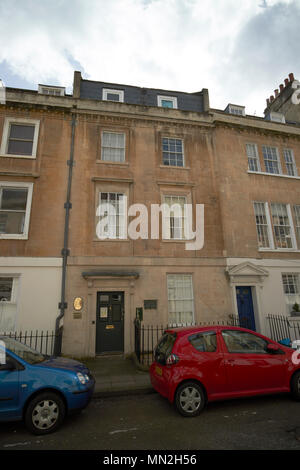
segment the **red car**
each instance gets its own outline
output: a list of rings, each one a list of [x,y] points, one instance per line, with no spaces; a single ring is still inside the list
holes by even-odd
[[[262,335],[243,328],[219,326],[209,326],[205,327],[192,327],[168,329],[161,338],[154,352],[155,359],[150,368],[150,377],[154,389],[176,406],[179,412],[184,416],[196,416],[201,412],[207,402],[219,400],[274,393],[291,392],[296,399],[300,401],[300,353],[288,347],[283,346]]]

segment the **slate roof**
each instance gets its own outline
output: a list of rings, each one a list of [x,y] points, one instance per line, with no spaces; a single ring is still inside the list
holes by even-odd
[[[81,79],[80,86],[80,98],[95,100],[102,100],[102,88],[116,90],[124,90],[124,103],[136,105],[153,106],[158,106],[157,96],[160,95],[164,96],[177,97],[177,109],[194,112],[204,112],[204,105],[203,94],[202,92],[190,93],[149,88],[145,88],[128,85],[115,84]]]

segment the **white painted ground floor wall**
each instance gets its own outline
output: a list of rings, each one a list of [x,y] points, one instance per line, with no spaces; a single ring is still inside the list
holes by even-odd
[[[55,321],[59,313],[58,306],[60,301],[62,262],[61,258],[0,257],[0,277],[6,279],[8,284],[12,282],[12,290],[8,296],[9,300],[5,300],[3,295],[0,304],[0,332],[7,331],[29,331],[33,330],[44,331],[53,331],[55,328]]]
[[[234,313],[238,314],[236,286],[251,286],[255,321],[257,330],[263,334],[269,335],[269,329],[266,318],[269,314],[280,315],[289,315],[288,302],[295,302],[299,296],[295,295],[288,298],[284,291],[282,274],[294,274],[300,282],[300,262],[296,259],[260,259],[238,258],[227,258],[227,273],[229,277]]]

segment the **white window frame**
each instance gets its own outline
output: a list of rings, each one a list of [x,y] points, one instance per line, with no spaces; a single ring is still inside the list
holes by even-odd
[[[296,232],[298,236],[298,240],[300,244],[300,204],[298,205],[294,205],[294,213],[296,225]]]
[[[65,94],[65,87],[51,86],[47,85],[43,85],[39,84],[38,87],[38,93],[41,94],[51,96],[64,96]]]
[[[282,273],[282,283],[286,306],[288,314],[290,314],[292,310],[293,305],[297,302],[299,305],[300,301],[300,277],[299,273],[289,272],[284,272],[286,273]],[[293,282],[295,292],[294,293],[288,292],[285,291],[285,286],[290,286],[291,282],[285,282],[285,278],[289,276],[289,277],[292,278],[292,284]]]
[[[283,153],[286,169],[288,175],[291,176],[297,177],[298,175],[297,169],[294,156],[293,150],[289,148],[285,148],[283,149]],[[290,165],[293,171],[293,174],[291,175],[288,168],[289,168]],[[287,158],[290,158],[290,161],[287,161]]]
[[[259,245],[259,250],[274,250],[274,243],[272,227],[271,222],[270,214],[269,210],[268,203],[263,201],[254,201],[253,203],[254,213],[254,217],[256,217],[254,204],[256,203],[259,204],[263,204],[264,206],[265,215],[267,224],[267,233],[268,237],[269,245],[268,247],[260,247]],[[257,230],[257,223],[256,225],[256,232]],[[257,234],[257,240],[258,238],[258,232]],[[256,224],[256,219],[255,222]]]
[[[0,156],[5,157],[14,158],[18,158],[35,159],[36,157],[39,131],[40,121],[31,119],[7,117],[4,123],[2,139],[0,150]],[[35,126],[33,142],[32,153],[31,155],[21,155],[11,154],[7,153],[10,132],[10,128],[12,124],[27,125],[33,125]]]
[[[170,320],[170,316],[173,312],[170,311],[170,302],[175,302],[173,303],[182,302],[187,301],[192,302],[192,318],[188,324],[193,324],[195,320],[195,307],[194,303],[193,282],[193,278],[192,274],[186,273],[167,273],[167,287],[168,309],[168,324],[177,326],[181,325],[185,325],[187,323],[181,321],[177,318],[175,322]],[[171,299],[169,296],[170,289],[169,282],[170,278],[175,278],[177,282],[181,280],[188,276],[190,280],[191,294],[191,298],[179,298]],[[178,313],[175,307],[175,312],[176,317]],[[175,287],[174,289],[176,289],[176,285]],[[176,295],[173,297],[177,297]],[[178,289],[178,284],[177,287]]]
[[[271,201],[270,206],[271,217],[274,242],[274,246],[276,250],[288,251],[295,250],[297,247],[296,239],[293,222],[290,204],[272,202]],[[291,244],[292,246],[287,248],[281,247],[277,247],[276,244],[276,240],[274,226],[272,218],[273,217],[272,215],[271,204],[274,204],[286,206],[286,209],[289,223],[290,233]],[[286,225],[282,227],[287,227]]]
[[[166,109],[177,109],[178,107],[177,101],[177,97],[168,96],[158,95],[157,98],[157,102],[159,107],[163,107],[162,102],[163,101],[170,101],[173,103],[173,107],[172,108],[166,107],[163,108]]]
[[[111,89],[103,88],[102,91],[102,100],[113,102],[124,102],[124,90]],[[115,94],[119,96],[119,100],[109,100],[107,97],[108,94]]]
[[[0,239],[17,239],[24,240],[28,239],[29,228],[31,208],[32,201],[33,187],[33,183],[14,182],[0,181],[0,189],[5,188],[25,188],[28,190],[27,194],[27,198],[25,214],[24,225],[24,229],[22,234],[12,234],[0,233]]]
[[[248,162],[248,171],[262,172],[261,171],[261,169],[259,155],[258,151],[257,144],[249,142],[246,142],[246,151]],[[257,161],[256,162],[257,166],[257,170],[251,170],[250,167],[249,163],[249,159]],[[253,146],[254,150],[255,156],[248,155],[248,146]]]
[[[110,201],[110,197],[113,193],[115,196],[119,194],[123,196],[123,204],[124,214],[120,213],[119,210],[121,206],[120,205],[117,211],[115,221],[117,222],[112,224],[108,223],[108,227],[107,236],[101,240],[122,240],[127,239],[127,194],[123,191],[113,191],[108,190],[104,191],[98,191],[98,200],[99,208],[101,205],[101,194],[108,194],[107,201],[106,201],[109,205]],[[109,219],[114,216],[114,212],[113,214],[108,213],[107,215]],[[116,227],[116,229],[113,228]]]
[[[103,130],[101,134],[101,161],[105,162],[116,163],[125,163],[126,161],[126,133],[124,132],[119,132],[107,130]],[[103,145],[104,139],[104,134],[110,134],[123,135],[124,137],[124,146],[122,147],[111,147],[105,146]],[[123,149],[123,159],[121,160],[108,160],[103,158],[103,148],[118,149]]]
[[[170,136],[164,136],[161,138],[161,142],[162,160],[162,165],[165,167],[169,167],[184,168],[185,166],[184,144],[184,140],[175,136],[174,137]],[[181,155],[182,153],[182,166],[178,165],[168,165],[164,163],[164,159],[163,155],[164,151],[163,146],[163,139],[168,139],[168,141],[171,139],[175,140],[180,140],[181,142],[182,150]],[[181,153],[179,152],[170,152],[172,151],[168,150],[167,153],[172,154],[170,153],[174,153],[175,157],[177,157],[175,156]],[[176,158],[174,159],[177,160]]]
[[[14,273],[10,273],[0,272],[0,278],[12,278],[12,286],[11,299],[8,301],[0,301],[0,331],[15,331],[17,323],[18,312],[19,292],[19,286],[21,275]],[[12,321],[12,328],[7,328],[7,326],[3,327],[3,311],[7,305],[9,311],[8,314]],[[12,318],[12,314],[15,316]]]
[[[266,173],[272,175],[281,175],[282,173],[282,171],[280,157],[278,150],[278,148],[273,146],[267,145],[262,145],[262,154],[264,162],[265,170],[266,168]],[[267,170],[266,161],[264,154],[264,148],[267,149],[274,149],[275,151],[276,157],[276,161],[278,168],[278,173],[273,173]],[[274,161],[275,163],[275,160],[271,160],[267,159],[267,161]]]
[[[225,109],[228,109],[229,114],[232,114],[238,116],[245,116],[245,108],[246,107],[237,105],[229,104],[228,103],[228,107]]]
[[[270,202],[270,203],[262,201],[253,201],[253,209],[255,203],[264,204],[265,215],[267,223],[268,236],[269,240],[269,247],[258,247],[258,251],[278,251],[276,252],[283,251],[281,252],[296,251],[297,249],[297,243],[295,231],[291,209],[290,204],[274,202]],[[279,247],[275,246],[275,233],[272,219],[271,210],[271,204],[278,204],[286,206],[287,213],[289,222],[290,232],[292,247],[288,248]],[[254,218],[255,216],[255,208],[254,210]],[[257,223],[256,225],[256,232],[257,230]],[[257,236],[258,239],[258,233]]]
[[[178,241],[187,240],[185,234],[187,234],[189,229],[186,210],[184,206],[188,203],[188,199],[187,195],[183,194],[163,194],[163,201],[164,207],[162,217],[163,215],[163,240]],[[181,223],[180,227],[182,235],[181,237],[170,236],[172,235],[171,230],[171,215],[169,210],[164,208],[166,206],[171,207],[177,204],[176,202],[180,197],[185,201],[182,207],[183,211],[181,219]],[[166,198],[174,198],[174,201],[171,206],[167,205]]]
[[[15,304],[17,303],[17,299],[18,285],[19,275],[8,273],[2,273],[1,271],[0,275],[0,279],[3,278],[8,278],[12,279],[12,284],[11,299],[7,301],[4,302],[7,304]]]

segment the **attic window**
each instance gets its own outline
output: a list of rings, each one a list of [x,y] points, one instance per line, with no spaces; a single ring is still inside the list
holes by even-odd
[[[65,94],[65,89],[64,87],[48,86],[42,85],[38,85],[38,93],[41,94],[55,96],[64,96]]]
[[[109,89],[103,88],[102,93],[102,98],[103,100],[119,102],[124,102],[124,92],[123,90]]]
[[[158,106],[162,107],[169,108],[177,109],[177,97],[165,96],[158,95],[157,98],[158,102]]]
[[[266,119],[267,120],[279,123],[285,123],[285,117],[282,113],[274,112],[274,111],[267,114]]]
[[[245,116],[245,108],[246,107],[237,105],[229,104],[228,105],[225,110],[226,113],[231,114],[232,114],[240,116]]]

